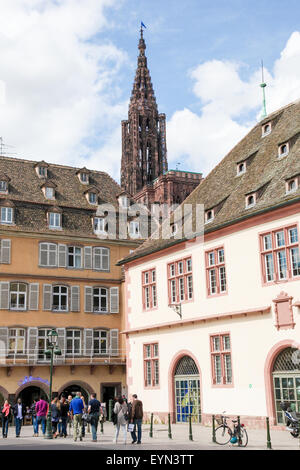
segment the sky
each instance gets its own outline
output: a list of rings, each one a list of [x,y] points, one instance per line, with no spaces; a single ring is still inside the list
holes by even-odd
[[[264,64],[268,113],[300,98],[300,1],[294,0],[122,0],[0,0],[0,136],[4,141],[3,151],[4,155],[105,171],[119,182],[121,155],[121,119],[127,119],[128,105],[137,63],[139,31],[141,20],[145,25],[146,54],[159,110],[167,115],[167,144],[169,168],[202,172],[205,176],[241,139],[260,120],[262,108],[261,59]]]

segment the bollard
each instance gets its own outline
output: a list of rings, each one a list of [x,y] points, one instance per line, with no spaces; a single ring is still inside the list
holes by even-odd
[[[215,424],[215,415],[212,415],[212,442],[215,443],[216,443],[216,439]]]
[[[266,417],[267,434],[267,448],[271,450],[272,448],[271,441],[270,432],[269,417]]]
[[[192,428],[192,417],[193,416],[189,415],[189,440],[192,441],[193,441]]]
[[[112,416],[112,411],[113,401],[111,398],[109,401],[109,408],[108,415],[110,423],[112,421],[112,417],[111,414]]]
[[[172,439],[171,426],[170,412],[168,415],[168,436],[171,440]]]
[[[153,436],[153,413],[151,413],[150,429],[149,436],[151,439]]]
[[[103,435],[104,430],[103,427],[103,419],[101,419],[100,424],[100,431]]]

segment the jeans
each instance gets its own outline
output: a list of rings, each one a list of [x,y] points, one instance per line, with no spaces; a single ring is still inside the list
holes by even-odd
[[[91,413],[90,416],[92,417],[91,422],[92,439],[95,440],[97,440],[97,431],[99,419],[99,413],[95,412],[96,413]]]
[[[46,432],[46,416],[38,416],[37,419],[37,432],[38,434],[39,425],[42,424],[42,432],[44,436]]]
[[[33,416],[32,418],[32,422],[33,426],[34,434],[38,434],[38,421],[37,416]]]
[[[2,417],[2,434],[4,436],[2,437],[7,436],[8,432],[8,424],[9,418],[7,417]]]
[[[116,424],[115,440],[117,443],[118,435],[119,437],[120,428],[122,428],[124,439],[124,443],[126,443],[127,435],[127,424],[121,425],[123,424]],[[132,440],[136,440],[136,437],[135,439]]]
[[[82,414],[75,414],[74,417],[74,429],[73,434],[74,440],[77,440],[77,437],[79,433],[79,437],[82,437]]]
[[[131,432],[132,440],[135,441],[141,442],[142,430],[142,419],[135,419],[133,420],[134,428],[133,432]],[[136,426],[137,424],[138,431],[138,435],[136,438]]]
[[[23,419],[21,418],[19,418],[15,417],[15,422],[16,432],[16,436],[19,436],[20,434],[22,423]]]
[[[64,436],[67,436],[67,423],[68,417],[66,416],[62,417],[61,418],[61,423],[59,423],[60,434]]]

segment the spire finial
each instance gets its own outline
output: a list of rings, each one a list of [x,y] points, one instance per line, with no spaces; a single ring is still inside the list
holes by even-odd
[[[267,85],[264,81],[264,69],[263,60],[261,61],[262,71],[262,83],[260,85],[263,91],[263,107],[262,112],[261,119],[263,119],[267,116],[266,105],[265,89]]]

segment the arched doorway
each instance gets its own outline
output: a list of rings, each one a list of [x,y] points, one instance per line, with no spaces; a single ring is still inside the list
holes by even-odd
[[[272,373],[273,385],[273,389],[276,417],[277,424],[285,424],[284,412],[280,409],[280,402],[285,401],[290,403],[293,410],[300,413],[300,350],[296,348],[288,347],[279,352],[274,362]]]
[[[192,422],[199,423],[201,422],[201,412],[200,389],[200,374],[197,366],[194,360],[189,356],[185,354],[178,362],[175,369],[174,376],[175,406],[176,422],[187,422],[190,414],[192,417]]]
[[[93,391],[90,386],[86,385],[85,384],[80,382],[76,383],[77,382],[66,383],[63,387],[61,387],[58,393],[59,397],[63,395],[67,397],[70,395],[74,398],[77,392],[81,392],[82,396],[83,396],[86,404],[89,400],[89,396]]]
[[[37,386],[29,386],[24,388],[23,388],[16,397],[16,399],[21,398],[23,404],[30,407],[33,403],[34,399],[38,400],[39,399],[41,398],[48,402],[48,397],[45,391],[41,388]]]

